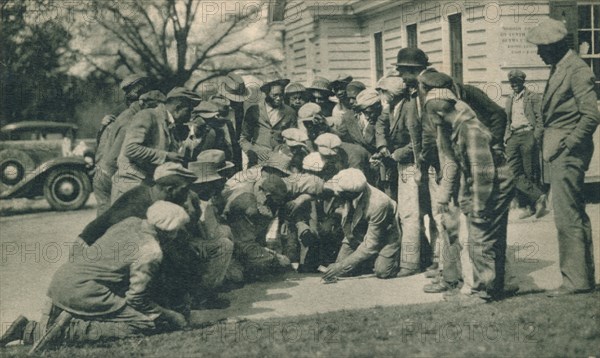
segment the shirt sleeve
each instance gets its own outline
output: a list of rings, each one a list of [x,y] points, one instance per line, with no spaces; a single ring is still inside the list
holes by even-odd
[[[167,151],[146,146],[146,138],[151,130],[152,122],[147,112],[140,112],[138,115],[134,116],[133,121],[127,130],[124,141],[125,147],[125,155],[132,161],[137,161],[149,163],[156,165],[162,164],[166,161]]]

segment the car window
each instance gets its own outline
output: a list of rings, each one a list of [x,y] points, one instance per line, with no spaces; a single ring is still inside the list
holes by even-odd
[[[45,139],[48,140],[58,140],[63,139],[64,135],[61,133],[46,133],[45,135]]]

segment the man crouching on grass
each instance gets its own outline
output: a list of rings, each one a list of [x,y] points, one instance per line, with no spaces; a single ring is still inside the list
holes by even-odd
[[[146,220],[135,217],[128,218],[113,226],[90,247],[82,250],[75,249],[69,261],[59,268],[54,275],[47,293],[52,302],[40,322],[29,321],[21,315],[0,339],[0,347],[16,340],[22,340],[26,344],[34,344],[62,311],[69,313],[72,318],[53,339],[51,343],[101,341],[182,329],[188,324],[182,314],[162,307],[151,300],[149,292],[157,277],[163,257],[161,244],[174,238],[178,232],[190,219],[183,208],[175,204],[164,201],[158,201],[148,208]],[[123,250],[123,238],[128,238],[135,246],[134,250]],[[96,257],[82,251],[95,248]]]

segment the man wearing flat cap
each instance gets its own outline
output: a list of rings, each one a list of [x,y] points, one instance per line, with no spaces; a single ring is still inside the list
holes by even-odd
[[[363,173],[359,170],[353,168],[340,171],[327,185],[334,191],[336,196],[344,200],[344,213],[342,217],[342,227],[344,234],[341,248],[335,263],[329,266],[324,274],[323,279],[328,281],[340,276],[346,276],[367,273],[372,270],[378,278],[385,279],[395,277],[399,269],[401,233],[396,212],[396,203],[384,193],[369,185]]]
[[[382,111],[382,107],[378,93],[373,89],[365,89],[358,94],[356,98],[356,103],[352,110],[345,113],[339,128],[339,135],[342,140],[346,142],[361,145],[372,154],[376,151],[375,142],[375,124]]]
[[[112,177],[117,169],[117,161],[125,134],[126,129],[134,115],[138,113],[142,108],[139,98],[147,93],[149,89],[149,79],[145,76],[136,74],[126,77],[121,84],[121,89],[124,91],[128,108],[121,112],[118,116],[102,127],[98,134],[98,143],[95,157],[96,169],[93,183],[94,187],[94,192],[97,202],[97,216],[99,216],[108,209],[111,203]]]
[[[249,161],[248,166],[252,166],[261,161],[266,161],[276,146],[283,142],[281,132],[286,129],[297,126],[297,120],[296,111],[284,103],[284,91],[285,87],[290,81],[286,79],[279,79],[263,84],[260,88],[265,95],[265,100],[258,104],[250,107],[246,112],[245,118],[242,127],[242,133],[240,139],[240,144],[243,150],[248,156]]]
[[[337,76],[335,80],[330,83],[329,88],[333,93],[338,102],[332,110],[331,118],[331,122],[334,123],[334,128],[336,128],[342,120],[345,113],[352,111],[352,107],[348,101],[346,89],[347,85],[354,79],[350,74],[342,73]]]
[[[165,201],[158,201],[148,208],[145,219],[131,217],[116,225],[108,231],[93,245],[97,252],[104,252],[91,261],[81,246],[76,246],[67,262],[56,271],[48,288],[47,295],[52,303],[44,310],[41,321],[30,321],[21,315],[15,323],[10,336],[0,338],[0,347],[15,340],[21,340],[28,345],[37,343],[50,324],[68,316],[66,323],[49,339],[53,344],[104,342],[116,339],[141,336],[182,329],[187,326],[186,317],[182,314],[159,304],[155,299],[152,288],[156,285],[163,265],[163,243],[170,241],[190,219],[182,207]],[[135,243],[135,250],[119,253],[117,247],[123,247],[123,237]]]
[[[505,107],[507,115],[508,123],[505,136],[507,161],[515,176],[515,182],[518,202],[523,211],[518,218],[525,218],[534,215],[538,218],[546,213],[546,196],[540,184],[539,153],[540,153],[538,144],[542,144],[543,126],[541,115],[541,96],[525,87],[526,74],[520,70],[512,70],[507,74],[513,93],[507,98]]]
[[[127,191],[143,182],[149,182],[157,166],[168,161],[180,162],[184,160],[183,156],[177,153],[179,147],[179,143],[174,134],[176,128],[189,120],[192,109],[200,100],[197,94],[182,87],[176,87],[167,94],[166,104],[153,109],[148,109],[141,111],[134,116],[127,130],[118,159],[118,169],[113,176],[113,189],[111,197],[112,202]]]
[[[316,76],[311,85],[306,89],[309,94],[309,101],[318,105],[321,107],[322,113],[325,117],[330,117],[332,113],[335,103],[329,100],[330,97],[334,96],[334,94],[330,89],[330,81],[323,77]]]
[[[544,129],[542,151],[543,160],[548,164],[555,223],[558,231],[559,252],[562,283],[559,289],[550,293],[551,297],[590,291],[595,288],[591,222],[585,211],[585,201],[583,192],[584,176],[592,157],[593,147],[592,135],[600,122],[600,114],[597,107],[597,96],[594,88],[595,78],[590,68],[574,51],[570,50],[566,40],[567,30],[563,22],[552,19],[545,19],[526,34],[527,41],[537,45],[539,55],[544,63],[551,66],[550,76],[542,98],[542,118]]]

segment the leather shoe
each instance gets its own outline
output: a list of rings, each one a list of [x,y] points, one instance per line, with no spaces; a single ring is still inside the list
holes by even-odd
[[[569,289],[562,287],[560,287],[557,289],[549,291],[546,293],[547,297],[551,297],[552,298],[565,296],[579,294],[588,293],[592,291],[592,289],[581,289],[577,290],[573,289]]]
[[[448,291],[456,287],[458,285],[451,283],[446,282],[444,281],[440,281],[442,282],[429,284],[424,286],[423,291],[426,293],[440,293]]]
[[[0,347],[3,347],[7,344],[14,341],[21,340],[23,336],[25,329],[29,321],[28,319],[21,315],[20,315],[9,327],[5,333],[0,338]]]
[[[397,275],[397,277],[406,277],[418,274],[419,272],[419,270],[415,269],[411,269],[401,268]]]
[[[546,194],[542,194],[538,199],[535,204],[535,218],[539,218],[547,214],[546,205],[547,198]]]
[[[438,270],[439,266],[440,265],[436,262],[433,263],[425,269],[427,270],[425,271]]]

